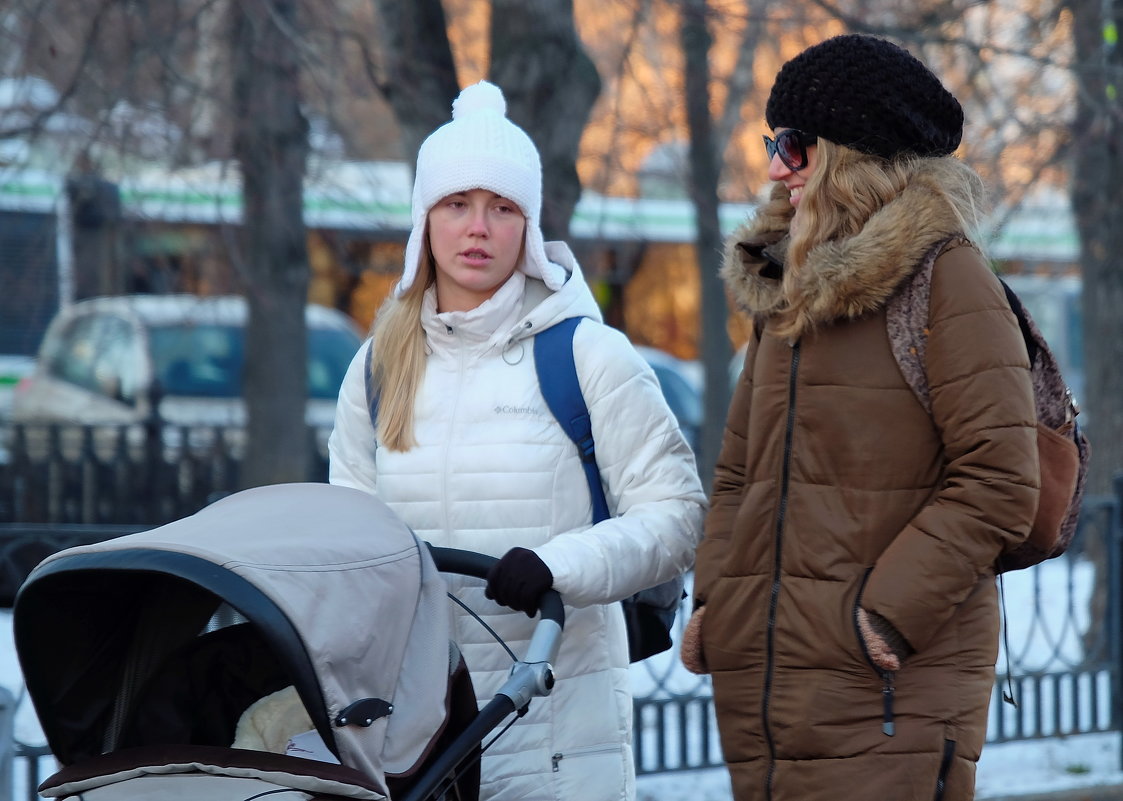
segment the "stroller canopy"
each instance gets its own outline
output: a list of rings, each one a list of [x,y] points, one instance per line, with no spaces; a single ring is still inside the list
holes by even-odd
[[[20,589],[14,609],[14,639],[29,693],[52,751],[63,765],[128,746],[178,742],[216,724],[212,697],[227,685],[239,687],[226,719],[235,720],[252,700],[286,686],[294,686],[317,732],[343,765],[357,769],[384,787],[384,774],[404,774],[418,765],[445,722],[450,669],[449,620],[445,586],[422,542],[376,498],[349,488],[309,483],[270,486],[243,491],[208,506],[196,514],[152,530],[57,553],[39,565]],[[218,639],[268,646],[268,657],[233,650],[208,663],[199,654]],[[215,613],[225,602],[248,621],[213,631]],[[189,733],[167,734],[185,728],[182,718],[206,718]],[[168,686],[183,698],[167,699]],[[201,688],[206,700],[189,691]]]

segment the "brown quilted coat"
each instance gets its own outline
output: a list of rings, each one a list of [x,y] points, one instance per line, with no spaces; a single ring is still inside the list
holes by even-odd
[[[977,251],[965,245],[940,254],[933,271],[927,362],[933,408],[931,418],[920,407],[891,354],[884,302],[934,245],[957,231],[953,217],[920,180],[874,215],[857,235],[816,248],[801,275],[781,275],[788,202],[780,195],[730,240],[723,275],[732,294],[759,319],[762,336],[749,342],[744,371],[731,404],[695,577],[695,601],[706,605],[702,636],[705,660],[712,674],[722,744],[737,800],[800,801],[842,798],[876,801],[960,801],[973,798],[975,766],[983,744],[997,651],[998,619],[993,561],[1003,548],[1026,537],[1036,509],[1038,473],[1032,394],[1024,343],[998,283]],[[887,618],[915,651],[894,675],[875,669],[857,632],[857,605]],[[781,338],[774,333],[782,323],[792,335]]]

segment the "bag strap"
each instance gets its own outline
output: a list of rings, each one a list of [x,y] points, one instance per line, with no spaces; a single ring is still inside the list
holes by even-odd
[[[1017,319],[1018,324],[1025,342],[1031,367],[1036,361],[1038,352],[1038,346],[1029,323],[1029,316],[1018,297],[1005,281],[999,278],[1001,284],[1008,302]]]
[[[534,338],[535,367],[541,391],[548,407],[562,428],[577,446],[587,480],[592,501],[594,524],[608,519],[610,515],[597,464],[589,412],[580,387],[573,354],[573,338],[575,330],[583,318],[575,317],[566,319],[551,327],[536,334]],[[686,597],[683,588],[683,576],[679,575],[661,584],[641,591],[622,601],[630,663],[634,663],[673,647],[670,630],[682,598]]]
[[[589,487],[593,510],[593,524],[610,518],[608,506],[596,461],[595,446],[589,413],[578,379],[573,352],[573,338],[575,330],[583,318],[572,316],[536,334],[534,338],[535,367],[541,391],[548,407],[567,435],[576,444]]]
[[[373,338],[368,343],[367,353],[364,358],[364,374],[366,397],[370,419],[373,427],[377,430],[377,421],[380,398],[380,387],[375,384],[372,368],[373,346]]]
[[[944,251],[950,240],[944,240],[931,248],[913,273],[895,292],[886,305],[886,321],[891,350],[904,378],[925,411],[930,415],[932,411],[925,363],[929,329],[928,325],[932,272],[936,258]]]

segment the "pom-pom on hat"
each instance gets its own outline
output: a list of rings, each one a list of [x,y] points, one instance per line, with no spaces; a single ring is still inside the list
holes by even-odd
[[[783,65],[778,74],[766,106],[766,122],[772,128],[794,128],[863,152],[891,159],[899,155],[942,156],[952,153],[961,142],[964,116],[960,104],[925,65],[901,47],[882,39],[862,34],[844,34],[812,46]]]
[[[448,195],[473,189],[489,190],[509,199],[519,206],[526,219],[525,244],[518,268],[528,275],[542,280],[553,290],[560,289],[567,277],[566,269],[547,260],[540,225],[542,194],[542,171],[539,153],[529,136],[506,118],[506,102],[501,90],[493,84],[483,81],[463,89],[452,105],[452,119],[429,135],[419,148],[412,199],[412,228],[406,248],[403,274],[394,290],[395,297],[401,297],[416,280],[425,234],[427,213],[437,202]]]

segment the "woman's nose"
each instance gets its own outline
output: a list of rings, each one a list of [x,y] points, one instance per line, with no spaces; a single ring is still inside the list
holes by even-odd
[[[487,236],[489,232],[487,221],[487,208],[473,208],[470,212],[469,225],[468,229],[470,234],[480,236]]]
[[[792,174],[792,172],[783,162],[779,156],[779,154],[775,154],[771,159],[768,166],[768,178],[773,181],[779,181]]]

